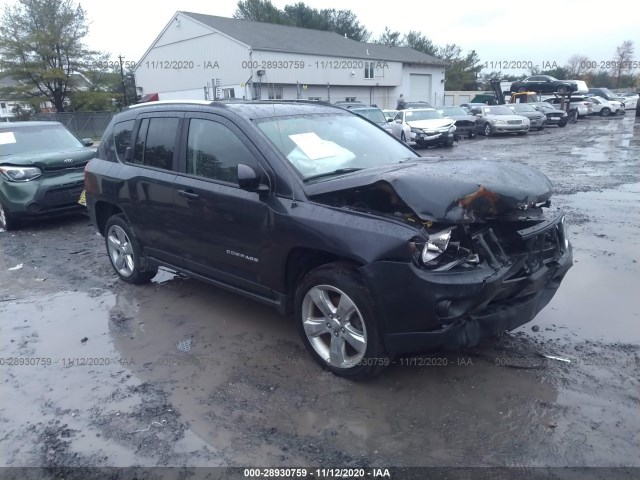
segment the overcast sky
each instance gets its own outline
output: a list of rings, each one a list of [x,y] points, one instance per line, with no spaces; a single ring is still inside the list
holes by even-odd
[[[543,69],[543,62],[556,63],[562,67],[572,54],[579,53],[599,62],[609,60],[613,57],[616,47],[626,40],[634,40],[636,60],[640,58],[639,7],[632,7],[633,2],[606,3],[601,0],[539,0],[522,4],[505,1],[490,2],[474,0],[439,1],[401,0],[386,1],[344,0],[308,0],[303,3],[314,8],[348,9],[356,14],[360,22],[377,38],[386,28],[404,33],[413,30],[420,31],[438,45],[453,43],[460,45],[465,51],[475,49],[483,62],[518,61],[532,62]],[[177,10],[231,17],[237,8],[237,0],[80,0],[91,22],[86,42],[89,47],[110,53],[113,60],[121,53],[128,60],[138,61]],[[279,9],[298,0],[272,0]],[[16,0],[0,0],[3,11],[5,5]]]

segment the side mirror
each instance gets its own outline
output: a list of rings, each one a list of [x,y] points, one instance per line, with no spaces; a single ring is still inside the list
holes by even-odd
[[[248,191],[265,192],[269,192],[269,187],[261,183],[261,177],[257,173],[254,168],[245,164],[237,164],[237,172],[238,184],[241,189]]]
[[[82,141],[83,145],[86,146],[92,146],[94,143],[92,139],[90,138],[83,138]]]
[[[393,118],[388,118],[387,121],[388,123],[392,123],[393,122]]]
[[[400,124],[402,123],[402,120],[398,119],[397,120],[396,118],[395,123]]]

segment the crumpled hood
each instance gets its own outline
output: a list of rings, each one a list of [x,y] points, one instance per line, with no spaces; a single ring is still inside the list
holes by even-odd
[[[448,160],[444,161],[421,161],[390,166],[370,168],[328,180],[306,185],[306,191],[309,196],[368,186],[380,182],[387,183],[415,214],[425,220],[447,223],[464,223],[498,217],[509,212],[528,209],[533,205],[546,202],[552,194],[552,185],[548,178],[538,170],[528,166],[511,162],[478,160]]]

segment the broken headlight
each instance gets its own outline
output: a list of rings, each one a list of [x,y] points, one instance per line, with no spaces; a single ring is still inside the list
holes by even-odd
[[[422,262],[426,264],[434,260],[444,253],[449,245],[453,228],[451,227],[434,234],[430,234],[422,250],[421,256]]]
[[[434,271],[446,271],[458,266],[465,265],[467,268],[479,265],[479,259],[478,255],[472,252],[470,243],[465,238],[465,233],[461,229],[452,226],[436,232],[428,234],[426,240],[418,241],[417,237],[411,244],[414,254],[414,261],[425,268]]]

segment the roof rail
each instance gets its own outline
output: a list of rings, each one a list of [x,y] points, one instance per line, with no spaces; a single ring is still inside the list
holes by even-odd
[[[206,105],[210,105],[215,102],[208,100],[190,100],[187,99],[183,100],[163,100],[146,102],[134,104],[128,106],[129,109],[134,108],[145,106],[159,105],[176,104],[185,104]]]

